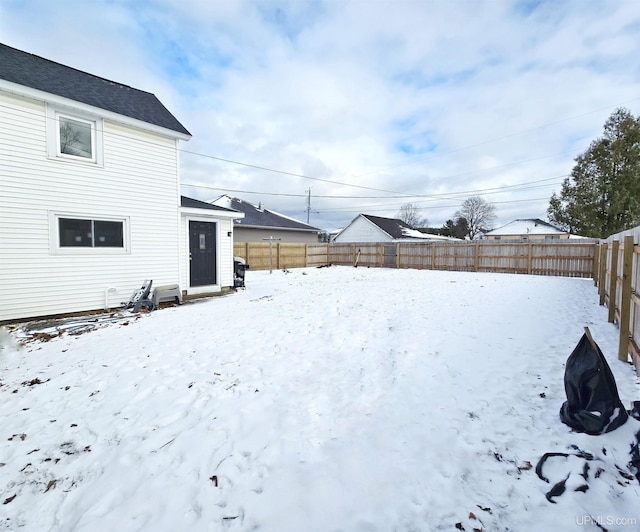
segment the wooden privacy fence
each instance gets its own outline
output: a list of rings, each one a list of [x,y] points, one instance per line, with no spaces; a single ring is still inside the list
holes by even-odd
[[[623,361],[627,361],[630,353],[637,371],[640,373],[640,299],[636,292],[640,286],[640,247],[634,244],[634,236],[625,236],[623,241],[617,240],[600,244],[598,252],[598,270],[595,278],[601,305],[608,305],[608,322],[617,323],[619,328],[619,341],[618,358]]]
[[[245,259],[252,270],[309,267],[329,264],[359,266],[512,273],[592,278],[597,286],[601,305],[608,305],[608,320],[619,325],[620,334],[618,358],[626,361],[630,353],[636,369],[640,373],[640,295],[640,246],[634,244],[634,236],[626,236],[622,243],[618,240],[603,243],[578,241],[543,243],[448,242],[444,243],[338,243],[322,244],[272,243],[271,252],[269,243],[234,243],[234,254]]]
[[[253,270],[310,267],[328,264],[341,265],[353,265],[357,262],[359,266],[512,273],[595,278],[597,264],[596,243],[572,242],[556,243],[501,243],[479,242],[458,242],[345,243],[314,244],[280,243],[271,243],[234,243],[234,255],[242,257]]]

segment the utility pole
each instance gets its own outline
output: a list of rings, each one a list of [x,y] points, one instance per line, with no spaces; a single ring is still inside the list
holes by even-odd
[[[310,220],[311,198],[311,188],[309,188],[306,192],[308,193],[307,200],[307,219],[306,221],[308,225]]]

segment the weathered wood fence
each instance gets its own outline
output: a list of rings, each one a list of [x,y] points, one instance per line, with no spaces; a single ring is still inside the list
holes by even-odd
[[[633,235],[628,236],[600,244],[598,249],[597,274],[594,279],[597,286],[601,305],[606,305],[608,309],[608,322],[617,323],[619,330],[619,341],[618,358],[623,361],[627,361],[630,354],[637,371],[640,372],[640,298],[637,294],[640,283],[640,247],[635,244]]]
[[[354,265],[378,267],[513,273],[595,278],[597,262],[596,242],[538,243],[475,242],[415,243],[411,242],[393,243],[341,243],[317,244],[273,243],[270,251],[270,243],[234,243],[234,255],[242,257],[255,270],[274,268],[278,269],[319,266],[327,264],[342,265]]]

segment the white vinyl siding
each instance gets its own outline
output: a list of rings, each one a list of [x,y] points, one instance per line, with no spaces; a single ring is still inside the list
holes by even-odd
[[[279,240],[283,243],[298,243],[317,244],[319,241],[317,231],[296,230],[272,228],[274,229],[262,228],[257,228],[243,227],[241,223],[234,226],[235,236],[234,238],[235,242],[261,242],[272,237]]]
[[[370,221],[362,216],[359,216],[354,220],[336,237],[335,242],[343,243],[348,242],[385,242],[394,240],[390,236]]]
[[[46,104],[0,91],[0,321],[105,308],[118,306],[146,279],[153,279],[154,284],[174,284],[179,280],[179,216],[178,163],[175,139],[152,134],[104,120],[104,164],[100,165],[50,158],[47,149]],[[52,213],[59,216],[112,220],[126,220],[128,245],[127,253],[109,248],[73,250],[81,253],[53,253],[51,247],[53,229],[49,218]]]

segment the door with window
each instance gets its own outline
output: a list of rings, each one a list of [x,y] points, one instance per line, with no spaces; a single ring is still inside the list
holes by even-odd
[[[190,263],[190,286],[199,286],[212,285],[216,284],[216,223],[212,222],[189,221]]]

